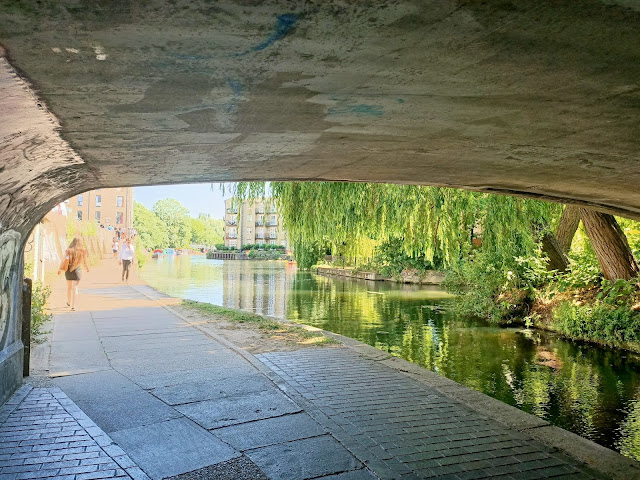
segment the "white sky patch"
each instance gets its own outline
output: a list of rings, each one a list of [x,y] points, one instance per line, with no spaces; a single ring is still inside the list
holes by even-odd
[[[105,52],[103,47],[99,46],[93,46],[96,55],[96,59],[99,60],[103,61],[107,59],[107,55]]]
[[[79,50],[74,48],[65,48],[66,51],[71,53],[78,54],[79,52]]]
[[[52,51],[55,53],[60,53],[61,51],[62,50],[58,47],[52,47]]]

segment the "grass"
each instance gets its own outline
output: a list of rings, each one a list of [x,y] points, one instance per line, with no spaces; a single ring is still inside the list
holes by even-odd
[[[182,305],[188,308],[207,314],[216,316],[231,323],[242,324],[256,328],[263,333],[268,334],[273,337],[285,337],[289,341],[293,340],[297,343],[305,345],[322,345],[339,344],[339,342],[318,331],[310,331],[300,326],[287,324],[259,315],[237,310],[227,308],[203,302],[199,302],[190,300],[183,300]]]

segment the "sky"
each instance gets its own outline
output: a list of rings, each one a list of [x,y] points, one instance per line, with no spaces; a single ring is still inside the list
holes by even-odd
[[[144,187],[134,187],[134,201],[140,201],[147,209],[152,209],[154,204],[159,200],[167,198],[173,198],[177,200],[189,210],[191,216],[195,218],[201,213],[210,214],[212,218],[220,219],[224,219],[224,199],[231,196],[228,192],[223,196],[218,184],[213,184],[213,189],[211,183],[206,183],[202,184],[187,184],[167,185]]]

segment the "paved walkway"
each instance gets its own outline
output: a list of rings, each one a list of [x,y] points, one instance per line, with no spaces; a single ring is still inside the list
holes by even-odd
[[[499,404],[505,415],[519,418],[512,428],[447,395],[445,386],[476,398],[463,387],[407,364],[401,369],[385,354],[352,341],[340,348],[313,348],[253,356],[205,332],[170,309],[175,301],[134,280],[130,286],[118,283],[115,264],[106,261],[82,282],[80,310],[70,313],[64,306],[64,285],[56,286],[55,320],[49,348],[41,349],[32,383],[39,388],[24,387],[0,411],[0,480],[47,478],[81,479],[114,478],[191,480],[196,479],[319,479],[346,480],[446,478],[459,479],[485,478],[506,479],[560,478],[573,479],[607,478],[526,434],[547,423]],[[630,474],[618,478],[636,478],[633,461],[621,461]],[[443,389],[433,385],[434,379],[442,379]],[[485,402],[487,413],[495,403]]]

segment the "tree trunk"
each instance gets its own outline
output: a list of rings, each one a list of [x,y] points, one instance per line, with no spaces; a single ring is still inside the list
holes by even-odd
[[[620,279],[630,279],[637,276],[639,272],[638,265],[631,251],[625,235],[615,219],[612,215],[585,208],[579,208],[579,214],[582,220],[603,274],[606,279],[613,281]]]
[[[554,235],[550,233],[545,233],[542,238],[542,250],[547,256],[549,260],[547,266],[548,270],[556,270],[560,272],[565,272],[569,266],[569,262]]]
[[[555,236],[558,243],[561,249],[565,254],[569,252],[571,247],[572,241],[580,222],[580,208],[572,205],[567,205],[564,210],[561,216]]]

